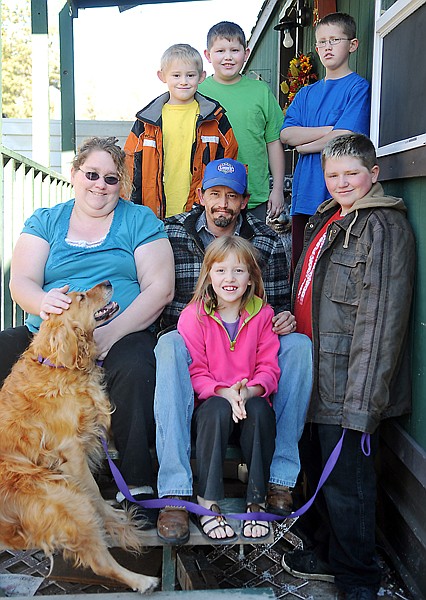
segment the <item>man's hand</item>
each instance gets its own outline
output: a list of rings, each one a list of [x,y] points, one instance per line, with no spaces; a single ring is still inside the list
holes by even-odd
[[[296,320],[294,316],[290,311],[284,311],[279,313],[272,318],[273,331],[279,335],[287,335],[296,331]]]

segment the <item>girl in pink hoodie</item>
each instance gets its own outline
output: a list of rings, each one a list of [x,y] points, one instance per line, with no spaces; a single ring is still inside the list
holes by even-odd
[[[266,302],[262,278],[255,254],[256,250],[248,241],[237,236],[221,236],[208,246],[194,296],[179,318],[178,330],[183,337],[191,356],[190,375],[195,394],[196,409],[193,416],[193,429],[196,439],[196,448],[199,504],[217,513],[218,517],[204,516],[199,517],[202,532],[210,539],[235,540],[235,532],[222,515],[217,502],[224,497],[223,480],[223,464],[229,438],[232,432],[237,433],[248,470],[247,499],[247,512],[259,513],[265,511],[265,499],[270,466],[275,446],[275,416],[268,397],[276,391],[280,373],[278,362],[279,339],[272,329],[273,310]],[[242,536],[258,539],[269,535],[269,522],[254,519],[243,522]]]

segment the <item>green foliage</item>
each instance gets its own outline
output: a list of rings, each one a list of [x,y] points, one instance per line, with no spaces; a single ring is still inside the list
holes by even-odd
[[[31,68],[31,32],[29,4],[21,3],[12,7],[3,0],[2,5],[2,93],[3,113],[9,117],[25,118],[31,116],[31,81],[32,77]]]
[[[31,0],[2,0],[2,111],[8,118],[30,118],[32,114],[32,49],[31,26]],[[49,81],[51,86],[59,89],[59,69],[58,34],[49,34]]]

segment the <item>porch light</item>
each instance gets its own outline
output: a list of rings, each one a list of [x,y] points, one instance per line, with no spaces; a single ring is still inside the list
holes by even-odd
[[[284,16],[274,28],[276,31],[283,31],[284,35],[283,40],[283,46],[286,48],[292,48],[294,41],[290,31],[298,27],[303,28],[309,25],[311,18],[311,8],[303,6],[297,10],[293,8],[293,17],[288,16]]]

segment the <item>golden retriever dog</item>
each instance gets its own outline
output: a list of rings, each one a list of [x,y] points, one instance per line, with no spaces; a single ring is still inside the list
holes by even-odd
[[[73,560],[74,564],[91,568],[96,574],[120,581],[134,590],[143,593],[156,587],[158,579],[129,571],[118,564],[108,551],[107,533],[114,545],[133,551],[141,549],[143,535],[127,513],[114,509],[105,502],[90,470],[100,462],[102,455],[101,437],[109,430],[111,407],[104,389],[102,370],[95,364],[96,354],[93,331],[96,326],[109,318],[119,307],[111,301],[113,287],[107,280],[84,293],[69,293],[72,300],[69,309],[44,321],[29,347],[16,363],[0,391],[0,549],[21,550],[39,548],[50,556],[56,551],[62,551],[64,558]]]

